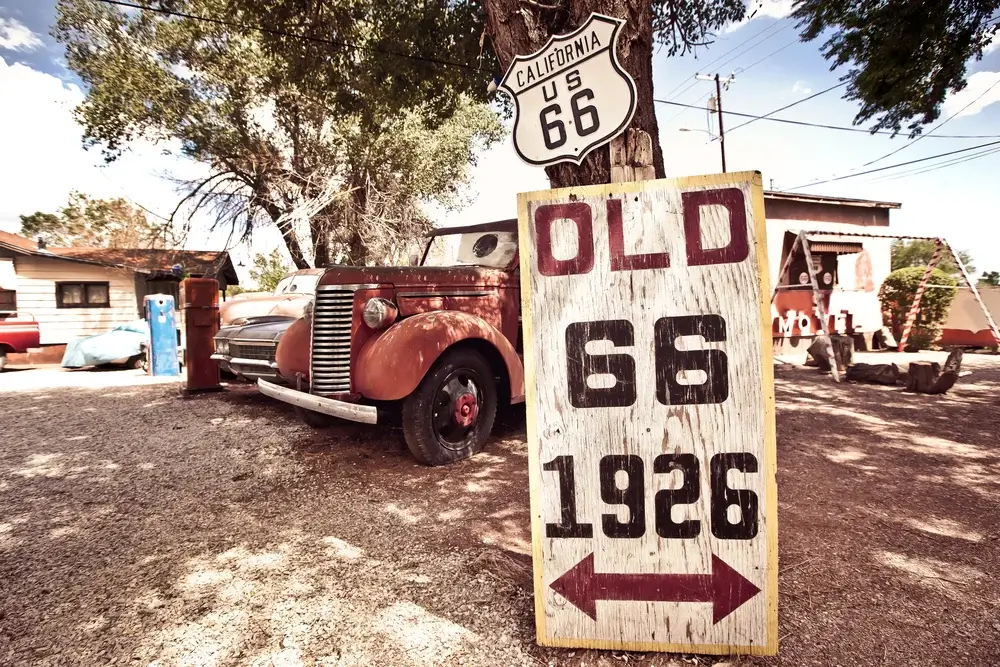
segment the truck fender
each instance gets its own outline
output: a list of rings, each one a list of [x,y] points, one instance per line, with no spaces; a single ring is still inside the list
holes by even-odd
[[[408,317],[366,342],[356,360],[354,374],[354,391],[371,400],[399,400],[412,393],[435,362],[449,347],[464,341],[484,341],[498,352],[504,363],[510,383],[509,394],[512,402],[522,402],[524,397],[524,374],[522,362],[513,347],[500,331],[481,318],[459,311],[436,311]]]
[[[311,331],[308,322],[301,318],[292,323],[282,336],[277,345],[275,360],[278,365],[278,373],[285,379],[290,381],[295,379],[297,372],[308,376],[310,368],[310,355]]]

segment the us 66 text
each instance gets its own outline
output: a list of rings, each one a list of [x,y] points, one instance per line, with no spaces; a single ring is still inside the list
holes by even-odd
[[[703,520],[694,518],[675,522],[672,516],[672,508],[696,503],[701,495],[699,458],[693,453],[660,454],[653,459],[651,478],[647,478],[644,461],[637,455],[615,454],[603,456],[599,461],[600,496],[604,504],[612,508],[623,505],[628,509],[629,519],[622,521],[616,512],[600,514],[601,530],[606,537],[619,539],[640,538],[647,533],[646,496],[648,482],[655,482],[656,476],[681,471],[682,482],[679,488],[661,489],[654,494],[653,528],[659,537],[667,539],[693,539],[701,534]],[[747,489],[735,489],[728,486],[727,477],[730,470],[746,473],[758,473],[758,460],[752,453],[716,453],[709,461],[710,499],[710,529],[714,538],[728,540],[748,540],[757,536],[759,525],[758,515],[759,505],[757,493]],[[593,538],[594,530],[592,523],[581,521],[577,511],[575,458],[571,454],[556,457],[543,465],[543,471],[556,473],[558,477],[561,515],[559,523],[545,523],[546,536],[550,538]],[[739,520],[730,521],[730,507],[738,507]],[[620,471],[625,473],[625,485],[619,485],[616,480]]]

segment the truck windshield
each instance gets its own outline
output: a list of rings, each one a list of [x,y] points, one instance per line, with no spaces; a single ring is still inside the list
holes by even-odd
[[[422,266],[460,266],[467,265],[503,269],[509,268],[518,248],[516,233],[503,231],[490,231],[454,234],[448,234],[431,237]]]
[[[274,295],[293,294],[299,293],[314,294],[320,276],[313,274],[307,274],[305,275],[295,275],[287,276],[280,281],[275,288]]]

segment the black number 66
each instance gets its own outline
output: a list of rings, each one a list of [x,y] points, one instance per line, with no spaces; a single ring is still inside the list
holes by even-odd
[[[727,354],[720,350],[679,350],[676,345],[678,338],[686,336],[702,336],[706,342],[721,342],[726,340],[726,322],[719,314],[660,318],[654,325],[654,355],[657,401],[665,405],[712,404],[725,402],[729,394]],[[627,407],[636,402],[636,366],[634,358],[626,352],[617,350],[607,354],[591,354],[586,351],[586,345],[593,341],[609,341],[614,348],[631,347],[635,344],[633,324],[626,319],[570,323],[565,332],[570,403],[576,408]],[[587,378],[600,374],[614,376],[615,384],[605,387],[590,387]],[[680,383],[678,375],[699,370],[706,376],[702,383]]]

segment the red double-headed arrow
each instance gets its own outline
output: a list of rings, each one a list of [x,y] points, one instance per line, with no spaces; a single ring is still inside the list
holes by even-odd
[[[712,572],[708,574],[649,574],[595,573],[594,568],[594,556],[592,552],[549,586],[595,621],[597,600],[660,602],[700,602],[713,604],[713,623],[717,623],[760,592],[759,588],[716,556],[712,555]]]

